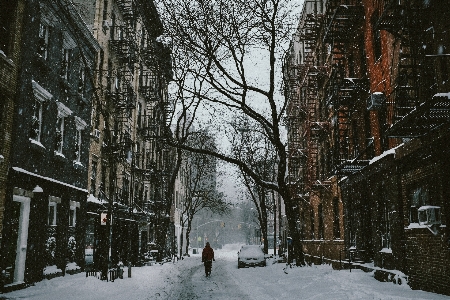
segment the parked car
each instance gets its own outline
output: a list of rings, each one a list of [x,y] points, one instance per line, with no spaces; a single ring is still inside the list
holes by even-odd
[[[244,267],[247,266],[262,266],[262,267],[266,266],[266,255],[265,255],[261,246],[257,245],[245,245],[243,246],[242,246],[238,253],[238,268]]]
[[[153,262],[157,260],[158,252],[158,250],[151,250],[147,252],[144,256],[145,261],[149,262]]]

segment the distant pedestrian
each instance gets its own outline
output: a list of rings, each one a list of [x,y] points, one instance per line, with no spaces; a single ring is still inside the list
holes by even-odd
[[[211,249],[210,244],[211,243],[207,242],[205,248],[203,248],[202,255],[202,261],[204,264],[205,268],[205,272],[206,276],[209,276],[211,273],[212,265],[212,261],[215,261],[214,256],[214,252],[212,248]]]

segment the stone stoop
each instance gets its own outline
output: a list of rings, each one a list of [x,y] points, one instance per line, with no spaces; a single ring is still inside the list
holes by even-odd
[[[7,293],[18,290],[23,289],[29,286],[24,282],[19,282],[21,283],[14,283],[8,284],[3,286],[2,291],[2,293]],[[2,299],[1,296],[0,299]]]

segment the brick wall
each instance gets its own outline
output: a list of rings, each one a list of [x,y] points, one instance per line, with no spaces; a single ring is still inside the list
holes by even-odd
[[[10,151],[12,140],[13,114],[17,81],[17,77],[20,53],[20,45],[22,28],[22,24],[21,20],[23,15],[24,1],[18,1],[16,13],[16,18],[14,19],[14,23],[11,27],[14,32],[12,40],[12,50],[9,57],[0,54],[0,96],[1,100],[0,105],[0,114],[2,114],[0,118],[0,153],[4,158],[4,162],[0,164],[0,247],[3,228],[3,221],[5,205],[6,189],[6,183],[8,174]]]
[[[406,243],[406,272],[409,277],[409,285],[414,289],[419,289],[444,294],[450,295],[450,255],[450,251],[447,244],[448,238],[447,233],[444,226],[435,225],[430,228],[425,227],[419,228],[405,229]],[[439,163],[427,163],[425,161],[414,169],[404,173],[402,177],[402,192],[404,211],[404,222],[405,226],[409,226],[409,209],[408,186],[416,182],[422,182],[426,180],[430,180],[437,183],[437,189],[441,189],[442,185],[438,183],[443,180],[440,171],[441,167]],[[441,191],[437,191],[436,205],[443,207],[444,205]]]
[[[407,248],[406,252],[407,260],[407,271],[409,278],[409,285],[414,289],[418,289],[450,295],[450,252],[444,242],[442,234],[433,235],[427,227],[422,229],[407,230]]]

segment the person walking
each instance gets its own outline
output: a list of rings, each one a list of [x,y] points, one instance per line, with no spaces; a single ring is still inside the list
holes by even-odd
[[[212,261],[215,261],[214,256],[214,250],[210,247],[210,243],[208,241],[202,251],[202,261],[204,264],[205,268],[205,272],[206,276],[210,276],[212,267]]]

